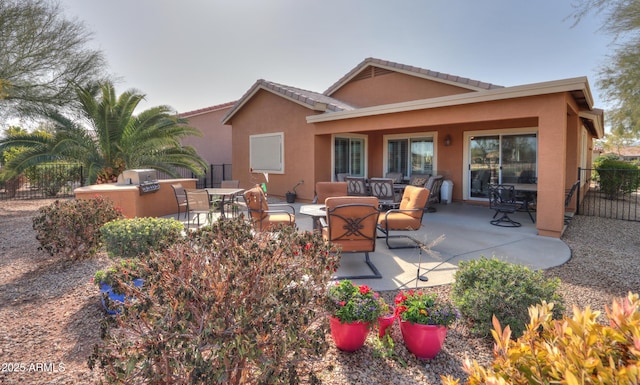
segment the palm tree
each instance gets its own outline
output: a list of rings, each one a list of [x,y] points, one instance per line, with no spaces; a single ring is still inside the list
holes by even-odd
[[[59,161],[77,162],[83,165],[87,171],[87,182],[91,184],[97,181],[110,181],[126,168],[152,168],[178,178],[177,168],[187,168],[197,175],[202,175],[206,167],[206,163],[191,146],[181,146],[180,138],[193,135],[202,135],[197,129],[186,125],[187,121],[177,116],[169,106],[152,107],[134,116],[134,111],[145,95],[133,90],[126,91],[117,97],[112,83],[107,81],[84,87],[76,86],[76,92],[81,109],[80,121],[73,121],[59,112],[52,112],[45,115],[53,124],[52,135],[48,136],[22,132],[10,133],[0,141],[0,151],[15,147],[23,148],[19,155],[6,164],[6,168],[17,174],[32,166],[48,162]]]

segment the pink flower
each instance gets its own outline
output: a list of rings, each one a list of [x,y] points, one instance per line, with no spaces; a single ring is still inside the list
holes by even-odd
[[[362,294],[364,295],[370,292],[372,290],[366,285],[361,285],[359,288],[360,294]]]

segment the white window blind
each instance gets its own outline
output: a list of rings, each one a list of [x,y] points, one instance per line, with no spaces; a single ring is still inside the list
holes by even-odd
[[[270,134],[254,135],[250,136],[250,166],[253,172],[284,173],[284,133],[274,133]]]

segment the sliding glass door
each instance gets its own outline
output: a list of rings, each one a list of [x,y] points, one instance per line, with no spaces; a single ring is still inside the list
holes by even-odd
[[[533,133],[526,133],[522,134],[509,134],[475,135],[469,138],[469,163],[468,167],[469,193],[469,198],[488,198],[488,184],[530,183],[536,179],[537,171],[537,135]]]

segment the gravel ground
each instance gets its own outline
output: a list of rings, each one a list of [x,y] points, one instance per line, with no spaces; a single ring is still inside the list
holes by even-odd
[[[94,272],[108,265],[109,261],[104,252],[91,260],[67,263],[38,250],[30,220],[40,206],[51,204],[51,200],[33,201],[0,201],[0,384],[95,384],[99,382],[99,374],[89,370],[85,363],[94,343],[99,342],[99,323],[104,315],[99,305],[98,289],[91,281]],[[571,223],[563,239],[572,249],[572,258],[565,265],[547,270],[546,275],[562,279],[561,292],[569,310],[574,306],[603,310],[612,300],[640,288],[640,223],[599,218],[577,216]],[[404,347],[399,328],[396,323],[391,330],[396,345],[396,359],[380,356],[384,351],[376,347],[376,338],[371,334],[364,348],[354,353],[342,353],[331,347],[323,358],[309,364],[324,384],[440,384],[440,375],[449,374],[461,378],[465,377],[460,368],[465,356],[475,359],[485,366],[491,361],[492,342],[472,337],[464,325],[458,325],[449,330],[443,350],[431,361],[417,361]],[[450,294],[450,285],[430,289],[444,297]],[[384,296],[390,303],[397,292],[384,292]]]

